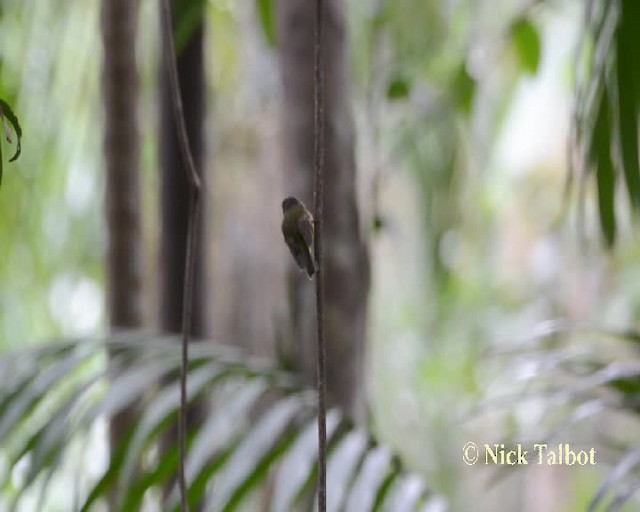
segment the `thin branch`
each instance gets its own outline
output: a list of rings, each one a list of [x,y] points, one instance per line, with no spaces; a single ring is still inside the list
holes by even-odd
[[[189,210],[186,245],[186,254],[183,293],[182,332],[182,360],[180,378],[180,415],[178,427],[179,449],[179,483],[182,512],[188,512],[189,508],[187,497],[188,491],[185,474],[187,412],[187,370],[189,341],[192,321],[192,304],[194,284],[196,244],[197,240],[196,224],[199,212],[201,182],[197,172],[191,151],[186,128],[176,61],[175,47],[173,39],[172,17],[169,0],[162,0],[162,12],[164,35],[167,44],[166,61],[171,87],[172,102],[178,138],[178,142],[190,187]]]
[[[173,37],[172,18],[169,0],[162,0],[162,8],[164,29],[166,40],[168,45],[167,60],[167,65],[171,87],[172,103],[176,123],[179,146],[184,162],[192,194],[197,200],[201,187],[201,183],[200,178],[197,172],[191,151],[184,118],[182,99],[178,75],[175,48]]]
[[[317,333],[317,376],[318,398],[318,435],[319,439],[318,478],[318,512],[326,512],[326,357],[326,352],[324,334],[324,277],[322,252],[324,176],[324,83],[322,60],[322,46],[324,27],[324,0],[316,0],[314,59],[314,203],[315,231],[315,254],[319,269],[316,275],[316,311]]]

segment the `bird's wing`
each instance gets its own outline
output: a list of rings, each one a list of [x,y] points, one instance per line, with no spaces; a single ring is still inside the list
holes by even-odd
[[[293,257],[297,264],[299,268],[305,269],[307,265],[306,261],[307,259],[306,253],[303,248],[305,246],[300,246],[299,243],[296,243],[296,240],[288,240],[287,244]]]
[[[298,222],[298,230],[308,247],[310,248],[313,246],[314,238],[314,230],[313,226],[312,219],[309,215],[302,215]]]

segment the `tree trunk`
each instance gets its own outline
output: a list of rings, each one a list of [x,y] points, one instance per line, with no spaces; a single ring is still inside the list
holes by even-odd
[[[138,77],[135,48],[138,13],[137,3],[129,0],[103,0],[101,23],[104,50],[103,83],[104,112],[105,116],[104,154],[106,165],[106,207],[108,230],[108,274],[107,278],[109,322],[112,329],[141,327],[143,323],[142,254],[139,172],[139,135],[137,109],[138,93]],[[136,416],[134,408],[128,408],[113,417],[110,423],[110,449],[112,458],[121,443],[130,431]]]
[[[325,78],[325,182],[324,213],[325,325],[327,353],[327,391],[330,404],[340,406],[356,419],[362,419],[364,413],[363,390],[363,364],[367,303],[370,278],[368,251],[360,229],[356,195],[356,175],[353,120],[351,110],[349,56],[344,2],[340,0],[326,0],[325,5],[325,29],[323,45],[323,62]],[[283,136],[285,165],[289,189],[285,193],[296,195],[311,208],[313,195],[313,101],[314,1],[280,0],[277,4],[278,39],[284,94],[283,104],[284,114]],[[297,361],[307,381],[315,383],[315,317],[313,285],[292,265],[289,274],[289,297],[293,329],[292,338],[298,348]]]
[[[168,47],[165,34],[163,34],[163,53],[161,79],[160,159],[162,174],[161,199],[162,216],[160,278],[160,326],[163,331],[177,333],[182,331],[183,291],[186,254],[186,238],[189,213],[189,184],[183,158],[179,146],[169,77],[166,64],[166,54]],[[205,229],[206,207],[206,194],[204,166],[204,129],[205,109],[203,24],[201,19],[185,46],[177,51],[177,68],[187,133],[195,165],[202,182],[200,215],[197,221],[197,239],[191,333],[196,338],[202,339],[209,336],[207,282],[206,233]],[[200,424],[205,414],[206,404],[198,403],[189,408],[187,420],[187,436]],[[170,446],[176,446],[178,437],[177,423],[169,429],[163,441],[163,450]],[[165,499],[177,479],[175,474],[165,489]],[[174,19],[181,2],[173,0]]]

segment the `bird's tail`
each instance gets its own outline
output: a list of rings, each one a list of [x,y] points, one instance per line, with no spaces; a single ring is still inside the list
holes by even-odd
[[[306,259],[306,271],[309,279],[313,279],[313,276],[317,273],[318,269],[318,265],[315,259],[313,252],[313,248],[308,248],[308,256]]]

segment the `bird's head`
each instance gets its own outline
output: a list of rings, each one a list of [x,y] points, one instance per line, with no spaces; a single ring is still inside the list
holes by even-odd
[[[292,196],[289,196],[284,199],[282,203],[282,207],[283,213],[285,213],[294,207],[301,206],[301,202],[296,198]]]

